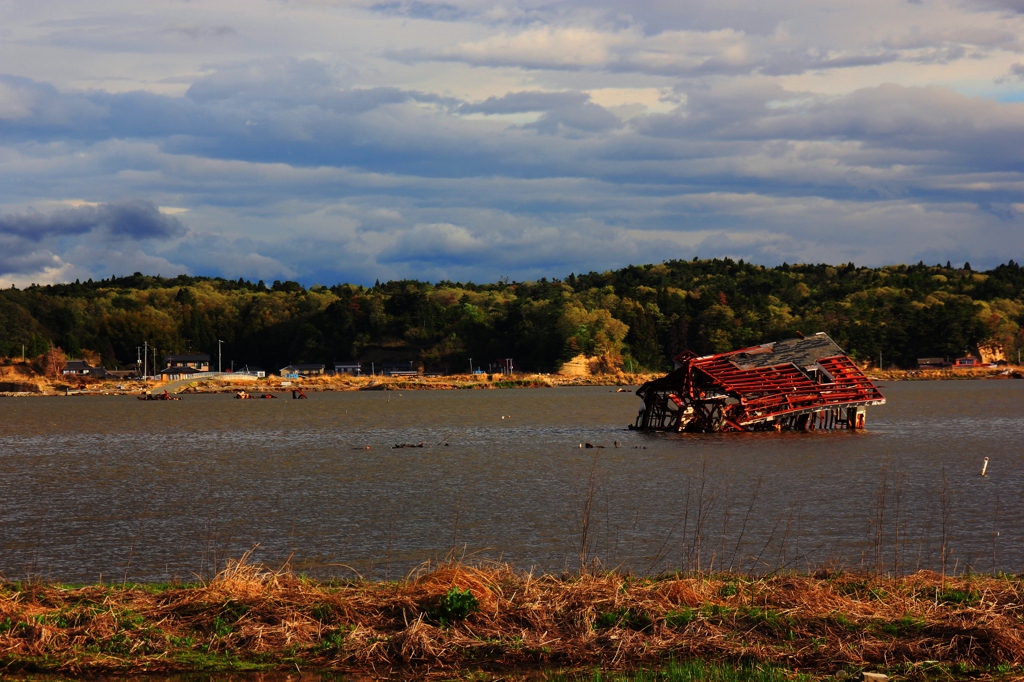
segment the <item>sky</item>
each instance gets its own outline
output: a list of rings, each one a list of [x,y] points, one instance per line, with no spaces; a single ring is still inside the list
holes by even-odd
[[[673,259],[728,257],[762,263],[969,263],[977,270],[1024,257],[1024,0],[718,0],[714,2],[590,0],[145,0],[0,0],[0,286],[93,279],[134,273],[299,281],[308,285],[398,279],[473,281],[529,280]]]

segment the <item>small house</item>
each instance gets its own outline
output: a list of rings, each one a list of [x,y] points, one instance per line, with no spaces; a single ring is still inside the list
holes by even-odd
[[[279,372],[280,376],[294,378],[306,376],[316,376],[325,374],[325,364],[292,364],[282,368]]]
[[[334,369],[335,374],[345,374],[355,376],[361,376],[361,365],[357,362],[335,362]]]
[[[106,370],[102,367],[94,367],[88,364],[88,362],[83,360],[69,360],[62,371],[62,375],[88,376],[96,378],[104,378],[106,375]]]
[[[180,354],[176,355],[166,355],[164,359],[166,368],[181,367],[186,367],[200,371],[205,372],[209,371],[210,361],[210,356],[206,354]]]
[[[969,356],[956,358],[953,363],[953,367],[958,368],[976,368],[981,366],[980,361],[976,358]]]
[[[194,378],[198,375],[206,373],[205,371],[191,367],[182,365],[170,366],[161,370],[159,374],[162,380],[171,381]]]
[[[405,362],[390,362],[381,364],[381,373],[385,376],[418,376],[419,372],[414,365],[414,361],[410,360]]]
[[[107,378],[118,380],[135,379],[141,378],[141,372],[137,369],[129,369],[127,370],[110,370],[105,372]]]
[[[941,369],[949,366],[949,363],[946,362],[944,358],[936,357],[928,357],[924,358],[917,358],[917,369]]]

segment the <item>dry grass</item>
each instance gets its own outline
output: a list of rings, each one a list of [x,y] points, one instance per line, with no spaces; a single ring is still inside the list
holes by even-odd
[[[791,575],[759,579],[730,575],[673,576],[643,580],[615,573],[566,577],[524,575],[503,565],[478,567],[449,563],[427,568],[399,583],[309,581],[289,571],[274,571],[242,561],[233,563],[209,584],[188,586],[90,586],[73,588],[40,584],[0,584],[0,670],[47,670],[67,673],[129,673],[207,669],[312,669],[360,672],[414,671],[417,676],[447,675],[468,670],[514,670],[555,667],[621,669],[655,665],[668,659],[751,660],[824,675],[852,667],[896,666],[933,661],[987,674],[1019,672],[1024,656],[1020,581],[1016,578],[964,576],[947,579],[944,592],[938,574],[925,572],[898,579],[837,574]],[[440,598],[454,588],[471,591],[480,607],[467,618],[445,626],[433,618]]]

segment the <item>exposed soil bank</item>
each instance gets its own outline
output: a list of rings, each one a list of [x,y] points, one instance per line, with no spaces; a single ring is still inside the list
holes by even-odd
[[[236,562],[208,585],[181,586],[147,585],[70,587],[44,584],[0,583],[0,671],[53,671],[66,674],[126,674],[212,670],[326,670],[382,676],[451,677],[482,670],[491,672],[531,669],[632,669],[658,666],[668,660],[746,661],[823,676],[863,669],[883,670],[916,679],[962,677],[993,679],[1024,674],[1023,582],[1017,577],[961,576],[944,580],[928,571],[897,579],[844,574],[788,575],[758,579],[722,574],[642,579],[613,573],[578,577],[533,576],[502,567],[478,568],[449,563],[399,583],[313,581]]]

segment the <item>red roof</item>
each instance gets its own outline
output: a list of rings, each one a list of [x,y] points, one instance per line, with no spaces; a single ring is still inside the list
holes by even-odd
[[[648,383],[636,392],[642,397],[650,391],[672,391],[668,397],[679,405],[723,403],[723,418],[735,429],[744,430],[751,425],[772,421],[780,417],[841,407],[853,407],[882,404],[886,401],[880,391],[846,354],[824,332],[803,338],[791,339],[703,357],[686,351],[675,359],[682,366],[664,377]]]

